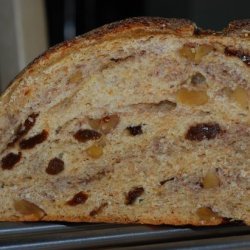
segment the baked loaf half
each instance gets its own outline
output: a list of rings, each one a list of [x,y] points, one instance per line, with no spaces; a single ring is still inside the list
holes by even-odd
[[[0,221],[21,221],[50,220],[84,222],[106,222],[127,223],[215,225],[228,221],[240,220],[250,225],[250,32],[250,20],[234,21],[223,32],[217,33],[198,29],[192,22],[186,20],[155,18],[134,18],[105,26],[49,50],[20,73],[0,99]]]

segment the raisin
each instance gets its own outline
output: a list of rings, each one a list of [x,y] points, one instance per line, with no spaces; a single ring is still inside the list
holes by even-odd
[[[240,58],[248,67],[250,64],[250,55],[245,53],[242,51],[235,49],[227,47],[226,47],[224,51],[225,55],[230,56],[234,56]]]
[[[23,124],[20,124],[17,129],[15,133],[15,136],[13,140],[9,143],[8,142],[8,146],[12,146],[21,138],[28,133],[29,130],[35,125],[36,119],[37,118],[39,114],[33,113],[31,114],[30,114]]]
[[[42,132],[34,136],[27,139],[22,140],[19,144],[20,148],[23,149],[30,149],[36,146],[36,145],[41,143],[46,140],[48,136],[48,132],[45,130],[42,131]]]
[[[98,207],[93,209],[89,214],[91,216],[95,216],[99,213],[103,211],[102,210],[109,204],[106,202],[104,203],[103,203]]]
[[[74,135],[74,138],[80,142],[87,142],[89,140],[96,140],[100,138],[101,136],[102,135],[98,132],[94,130],[86,129],[85,129],[77,131]]]
[[[88,198],[88,195],[87,194],[83,192],[78,192],[80,193],[75,194],[73,198],[67,202],[68,205],[73,206],[74,206],[85,203]]]
[[[130,126],[126,128],[129,132],[130,134],[134,136],[139,135],[143,133],[141,126],[142,125],[137,125],[139,126]]]
[[[15,164],[19,162],[21,158],[21,152],[18,152],[18,154],[12,153],[7,154],[6,156],[2,158],[2,166],[1,164],[2,169],[7,169],[9,170],[13,168]]]
[[[142,187],[134,187],[133,189],[129,191],[125,198],[125,204],[128,205],[132,205],[136,200],[136,199],[144,193],[144,188]]]
[[[205,82],[206,80],[206,78],[200,73],[198,72],[194,74],[191,79],[191,83],[195,85],[201,84]]]
[[[64,163],[61,159],[57,158],[54,158],[50,160],[47,169],[46,167],[46,172],[51,175],[56,175],[63,171],[64,169]]]
[[[214,139],[218,134],[222,132],[220,127],[219,124],[215,123],[201,123],[203,124],[198,124],[194,126],[191,126],[186,134],[185,138],[189,140],[196,141],[201,141],[207,139],[207,140]]]

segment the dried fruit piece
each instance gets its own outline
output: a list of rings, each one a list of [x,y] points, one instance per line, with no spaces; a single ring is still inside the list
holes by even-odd
[[[46,140],[48,136],[48,132],[45,130],[42,131],[42,132],[34,136],[27,139],[22,140],[19,144],[20,148],[23,149],[30,149],[34,147],[38,144],[40,144]]]
[[[37,118],[39,114],[35,113],[31,113],[33,114],[30,114],[23,124],[20,124],[17,129],[15,133],[15,136],[13,140],[9,143],[8,142],[8,146],[12,146],[22,137],[27,134],[30,129],[35,125],[36,119]]]
[[[144,193],[144,188],[142,187],[134,187],[133,189],[129,191],[125,198],[125,204],[128,205],[132,205],[136,200],[136,199]]]
[[[108,206],[108,203],[106,202],[104,203],[103,203],[98,207],[93,209],[89,214],[91,216],[95,216],[99,213],[103,211],[104,208]]]
[[[63,171],[64,169],[64,163],[61,159],[57,158],[54,158],[50,160],[47,168],[46,169],[46,173],[50,174],[51,175],[56,175]]]
[[[90,156],[90,157],[95,159],[100,158],[103,154],[103,149],[102,147],[97,145],[94,145],[90,147],[86,150],[88,156]]]
[[[189,60],[194,61],[195,55],[196,52],[195,47],[192,46],[187,44],[185,44],[182,46],[183,47],[179,49],[179,52],[180,56],[181,56]]]
[[[189,140],[200,141],[207,139],[207,140],[214,139],[218,134],[222,132],[220,127],[219,124],[215,123],[203,123],[192,126],[191,126],[186,134],[185,138]]]
[[[69,78],[69,83],[76,83],[80,81],[82,77],[82,72],[78,70],[79,71],[74,72]]]
[[[90,140],[96,140],[100,138],[101,138],[101,134],[98,132],[94,130],[86,129],[82,129],[78,131],[74,134],[74,138],[80,142],[86,142]]]
[[[81,204],[84,204],[88,198],[88,195],[87,194],[83,192],[78,192],[80,193],[75,194],[73,198],[67,202],[67,205],[74,206]]]
[[[9,170],[13,168],[15,164],[17,164],[20,160],[22,155],[21,152],[18,152],[18,154],[12,153],[7,154],[6,156],[2,158],[1,163],[2,170],[3,169],[7,169]]]
[[[100,119],[89,119],[89,124],[92,128],[100,131],[105,134],[107,134],[111,131],[116,128],[119,123],[120,119],[118,115],[114,114],[115,115],[108,115]]]
[[[241,87],[237,87],[236,89],[232,91],[231,96],[232,99],[242,108],[247,109],[249,104],[250,97],[248,95],[247,90],[245,90],[245,89]]]
[[[196,64],[197,63],[201,63],[199,62],[201,61],[203,57],[210,53],[213,49],[213,47],[209,45],[204,44],[202,45],[198,45],[198,47],[196,47],[196,51],[194,60]]]
[[[19,132],[20,134],[21,132],[23,136],[24,135],[35,125],[36,119],[39,115],[38,113],[32,113],[32,115],[31,113],[25,121],[23,125],[23,127]]]
[[[248,67],[250,64],[250,55],[244,52],[245,51],[238,50],[234,48],[232,48],[226,47],[224,51],[225,55],[230,56],[234,56],[240,58]]]
[[[101,130],[104,134],[110,133],[109,132],[112,130],[116,128],[120,120],[119,116],[117,115],[109,115],[111,116],[105,116],[103,119],[102,117]]]
[[[141,126],[142,125],[137,125],[139,126],[130,126],[126,128],[129,132],[130,134],[134,136],[139,135],[143,133]]]
[[[222,220],[222,217],[221,217],[216,213],[209,207],[201,207],[197,209],[196,213],[200,219],[207,222],[220,219]]]
[[[183,88],[177,91],[177,93],[176,98],[177,96],[177,102],[183,104],[191,106],[197,106],[205,104],[208,102],[208,97],[206,91],[198,90],[189,90],[185,88]]]
[[[209,188],[215,188],[219,186],[220,186],[220,180],[215,170],[211,170],[207,172],[203,179],[202,186],[202,187],[206,189]]]
[[[213,47],[209,45],[204,44],[200,45],[197,44],[197,45],[184,44],[182,48],[179,50],[179,54],[183,57],[187,59],[196,63],[196,64],[200,63],[203,57],[205,56],[213,50]]]
[[[197,85],[205,83],[206,79],[201,73],[198,72],[194,74],[191,78],[191,83],[195,85]]]
[[[15,210],[23,215],[33,215],[38,218],[42,218],[45,214],[44,210],[43,210],[39,207],[33,203],[24,199],[20,200],[18,200],[14,201],[14,206]]]
[[[101,123],[102,119],[95,119],[89,118],[89,122],[88,122],[91,127],[92,128],[96,130],[99,130],[101,126]]]

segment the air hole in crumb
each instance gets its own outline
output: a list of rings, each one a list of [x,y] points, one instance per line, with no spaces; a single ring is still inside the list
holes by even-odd
[[[250,55],[244,52],[245,51],[238,50],[234,48],[232,48],[226,47],[224,51],[225,55],[228,56],[233,56],[237,57],[248,66],[250,66]]]
[[[191,78],[191,83],[195,85],[197,85],[205,83],[206,79],[201,73],[198,72],[194,74]]]
[[[136,200],[136,199],[144,193],[144,188],[142,187],[135,187],[131,189],[126,195],[125,200],[125,204],[128,205],[132,205]]]
[[[134,136],[139,135],[143,133],[142,128],[142,126],[140,125],[136,125],[138,126],[130,126],[126,128],[132,136]]]

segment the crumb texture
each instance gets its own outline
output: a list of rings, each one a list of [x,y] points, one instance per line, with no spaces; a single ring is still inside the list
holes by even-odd
[[[249,20],[232,22],[222,33],[207,32],[199,29],[190,21],[173,19],[147,18],[135,18],[106,26],[51,49],[24,70],[0,98],[0,221],[32,221],[45,220],[128,223],[214,225],[239,220],[250,225],[250,59]]]

